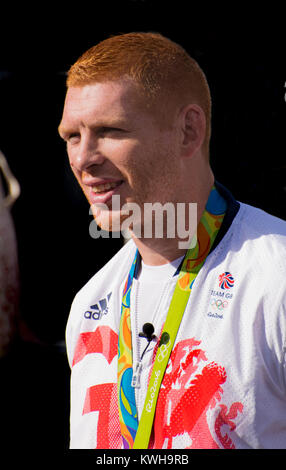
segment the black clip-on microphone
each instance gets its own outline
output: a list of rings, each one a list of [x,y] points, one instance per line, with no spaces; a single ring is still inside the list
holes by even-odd
[[[147,339],[148,343],[141,356],[140,360],[142,360],[144,354],[150,343],[156,336],[154,333],[154,326],[150,323],[145,323],[143,326],[143,332],[141,332],[139,333],[139,337],[143,337]]]
[[[143,326],[143,332],[139,332],[139,337],[143,337],[147,339],[148,343],[143,352],[139,361],[136,366],[136,369],[133,374],[131,385],[135,388],[140,388],[140,376],[142,369],[142,364],[141,362],[144,355],[151,341],[155,338],[156,338],[156,335],[152,334],[154,333],[154,326],[150,323],[145,323]]]
[[[145,337],[149,342],[156,337],[153,333],[154,333],[154,326],[150,323],[145,323],[143,326],[143,332],[140,332],[139,335],[141,337]]]

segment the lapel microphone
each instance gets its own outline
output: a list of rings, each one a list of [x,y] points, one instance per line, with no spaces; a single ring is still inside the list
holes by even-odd
[[[149,342],[153,340],[153,339],[157,336],[153,334],[154,332],[154,326],[150,323],[145,323],[143,326],[143,332],[141,332],[139,333],[139,337],[145,337],[148,341]]]
[[[150,323],[145,323],[142,328],[143,331],[139,333],[139,337],[141,337],[146,338],[148,342],[144,350],[141,355],[140,359],[136,366],[136,370],[133,373],[132,381],[131,383],[132,387],[136,388],[140,388],[140,377],[142,370],[143,366],[141,362],[145,353],[149,346],[151,341],[157,336],[154,334],[154,326]]]
[[[141,332],[139,333],[139,337],[143,337],[147,339],[148,343],[143,352],[141,356],[140,361],[141,361],[151,341],[155,338],[156,338],[156,335],[152,334],[154,333],[154,326],[150,323],[145,323],[143,326],[143,332]]]

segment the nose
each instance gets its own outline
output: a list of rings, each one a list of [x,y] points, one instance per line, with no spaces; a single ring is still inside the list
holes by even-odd
[[[91,167],[95,165],[101,165],[105,160],[105,158],[99,149],[97,140],[87,135],[83,135],[85,136],[81,136],[79,144],[71,148],[69,152],[69,157],[71,166],[76,170],[81,172],[86,171]]]

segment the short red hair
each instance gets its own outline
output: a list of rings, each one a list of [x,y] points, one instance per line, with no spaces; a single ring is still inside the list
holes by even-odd
[[[208,147],[211,131],[211,99],[209,87],[205,76],[198,64],[181,46],[158,33],[135,32],[110,37],[102,41],[88,50],[71,66],[67,76],[67,87],[83,86],[95,82],[101,82],[109,80],[116,80],[127,76],[136,82],[143,91],[145,98],[150,104],[150,100],[163,108],[162,103],[173,102],[181,105],[190,103],[197,103],[203,110],[206,117],[206,135],[204,145]]]

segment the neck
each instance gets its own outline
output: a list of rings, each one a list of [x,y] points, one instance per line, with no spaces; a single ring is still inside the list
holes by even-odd
[[[185,254],[186,249],[180,249],[178,246],[178,241],[175,239],[153,239],[136,238],[132,233],[131,235],[139,251],[141,256],[144,263],[148,265],[155,266],[163,265],[171,262],[176,259]]]
[[[185,254],[187,250],[186,243],[184,248],[180,248],[179,242],[184,241],[178,237],[170,238],[165,237],[161,238],[155,238],[157,237],[147,238],[141,237],[137,238],[131,230],[131,236],[139,251],[143,261],[146,264],[156,266],[169,263]],[[206,185],[197,192],[197,196],[192,198],[192,202],[197,202],[197,225],[193,227],[192,234],[194,234],[198,224],[203,214],[214,180],[213,177],[207,185]],[[188,228],[189,220],[186,220],[185,226]]]

